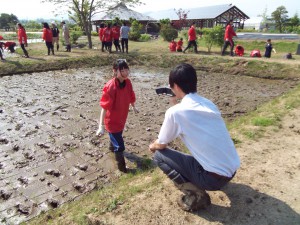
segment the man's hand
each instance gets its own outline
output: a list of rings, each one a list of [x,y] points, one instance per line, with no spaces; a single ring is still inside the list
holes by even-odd
[[[166,148],[168,146],[165,144],[159,144],[158,142],[158,138],[157,140],[150,144],[149,147],[149,152],[150,150],[153,154],[156,150],[162,150]]]
[[[153,153],[157,150],[154,145],[154,143],[153,143],[149,145],[149,151],[151,151]]]
[[[105,131],[105,129],[104,125],[100,125],[96,133],[97,136],[101,136],[104,135]]]

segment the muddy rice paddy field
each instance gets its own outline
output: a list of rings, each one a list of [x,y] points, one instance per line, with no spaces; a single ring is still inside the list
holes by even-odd
[[[29,219],[48,209],[58,207],[65,202],[72,201],[101,184],[110,183],[114,176],[114,166],[108,155],[108,135],[100,138],[95,135],[97,129],[100,109],[99,102],[102,87],[111,77],[111,67],[85,69],[26,74],[0,77],[0,209],[0,224],[15,224]],[[130,111],[124,134],[126,149],[126,158],[128,166],[134,170],[141,165],[142,159],[150,158],[147,145],[156,138],[166,110],[170,105],[166,96],[157,96],[154,91],[156,87],[168,85],[168,70],[150,70],[140,67],[132,67],[130,75],[137,98],[136,105],[140,112],[138,115]],[[198,70],[198,92],[217,104],[226,120],[231,120],[253,110],[259,105],[286,92],[298,84],[300,80],[273,80],[226,74],[213,74]]]

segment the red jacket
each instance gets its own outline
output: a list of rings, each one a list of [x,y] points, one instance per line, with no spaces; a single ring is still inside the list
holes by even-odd
[[[111,42],[113,37],[112,29],[107,27],[106,27],[103,32],[103,41],[106,42]]]
[[[52,42],[53,37],[52,30],[50,29],[43,28],[43,30],[42,39],[46,41],[47,42]]]
[[[237,36],[231,24],[228,24],[226,27],[224,38],[224,40],[228,39],[228,41],[232,41],[233,36]]]
[[[130,104],[135,102],[136,100],[135,94],[130,80],[128,79],[125,80],[126,84],[124,88],[120,88],[118,78],[113,78],[105,84],[102,92],[102,96],[100,100],[100,105],[103,109],[107,110],[105,116],[104,121],[105,127],[108,132],[113,133],[119,132],[123,130],[125,126],[126,121],[128,114]]]
[[[182,50],[183,41],[179,40],[177,43],[177,50]]]
[[[100,28],[98,33],[99,35],[100,42],[101,41],[103,41],[103,37],[104,31],[105,28]]]
[[[188,40],[191,41],[196,40],[196,32],[194,26],[193,27],[192,25],[188,31]]]
[[[177,42],[174,41],[170,42],[169,47],[169,48],[171,52],[176,51],[176,43]]]
[[[112,28],[113,38],[115,40],[119,40],[120,36],[120,27],[119,26],[115,26]]]
[[[237,45],[235,49],[235,54],[238,56],[243,56],[244,54],[244,49],[241,45]]]
[[[26,32],[24,28],[19,28],[18,31],[18,39],[20,44],[27,44],[27,37]]]

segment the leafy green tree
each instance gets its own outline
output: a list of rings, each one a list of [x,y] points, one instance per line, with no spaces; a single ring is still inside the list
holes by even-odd
[[[263,27],[267,27],[266,26],[268,19],[267,11],[267,7],[266,7],[263,12],[263,13],[258,15],[258,17],[262,17],[262,21],[261,24]]]
[[[291,18],[290,17],[289,23],[292,27],[296,27],[300,25],[300,20],[297,13]]]
[[[72,18],[72,20],[75,20],[81,27],[82,25],[83,30],[87,36],[90,50],[92,47],[92,23],[91,21],[93,16],[97,13],[103,11],[101,12],[105,12],[107,11],[111,8],[113,4],[118,4],[122,3],[127,4],[130,6],[135,6],[133,5],[141,4],[140,0],[113,0],[109,1],[105,0],[43,0],[43,2],[49,2],[54,4],[61,8],[68,8],[69,10],[68,11]]]
[[[284,27],[286,22],[287,22],[288,15],[287,14],[288,12],[284,6],[281,6],[279,7],[271,14],[272,18],[275,22],[275,26],[278,30],[281,34],[283,30],[283,26]]]
[[[172,24],[167,24],[169,25],[165,25],[161,27],[160,34],[164,39],[164,40],[169,42],[178,37],[178,32],[175,28],[170,25]]]
[[[138,41],[141,36],[142,28],[143,30],[143,25],[136,20],[133,20],[131,23],[131,30],[129,34],[129,39],[134,41]]]
[[[9,29],[16,26],[16,23],[20,20],[18,20],[17,16],[16,16],[12,14],[1,13],[0,18],[0,28],[3,29]]]
[[[220,48],[223,44],[224,40],[224,30],[222,26],[216,26],[212,28],[206,28],[202,29],[204,39],[206,46],[208,50],[208,52],[211,52],[211,49],[213,45],[219,46]]]

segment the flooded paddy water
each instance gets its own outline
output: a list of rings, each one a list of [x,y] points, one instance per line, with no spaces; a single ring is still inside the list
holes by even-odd
[[[96,68],[62,71],[55,71],[0,77],[0,204],[0,224],[15,224],[29,219],[48,209],[58,207],[66,202],[75,200],[82,195],[103,184],[109,183],[114,175],[114,166],[108,155],[108,135],[100,138],[95,135],[97,129],[100,110],[99,101],[102,87],[111,77],[111,67]],[[166,109],[170,107],[167,96],[156,96],[154,88],[167,85],[169,70],[151,70],[140,67],[132,67],[130,76],[137,98],[136,105],[140,112],[138,115],[130,111],[124,134],[127,161],[130,168],[135,169],[142,158],[150,158],[148,144],[156,138]],[[258,105],[282,94],[295,86],[300,81],[284,80],[272,80],[225,74],[213,74],[198,70],[198,92],[217,104],[225,118],[229,120],[255,109]]]

